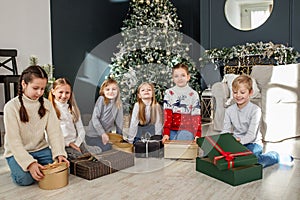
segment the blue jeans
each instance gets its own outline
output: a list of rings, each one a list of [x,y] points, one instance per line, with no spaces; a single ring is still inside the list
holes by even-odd
[[[24,171],[16,161],[14,157],[15,156],[13,156],[6,158],[6,159],[11,172],[11,176],[14,183],[21,186],[25,186],[33,184],[35,181],[32,177],[29,171]],[[42,165],[46,165],[53,162],[51,149],[47,147],[47,148],[34,152],[29,153],[32,157],[36,159],[38,163]]]
[[[96,137],[92,137],[86,136],[85,139],[87,145],[92,146],[97,146],[101,148],[102,152],[107,151],[112,149],[112,145],[109,143],[108,142],[105,146],[102,141],[102,137],[100,136]]]
[[[263,167],[267,167],[277,163],[279,162],[279,154],[277,152],[273,151],[268,152],[266,153],[262,153],[262,146],[258,144],[254,143],[251,143],[243,145],[252,152],[258,159],[258,163],[262,165]]]
[[[173,140],[194,140],[194,135],[190,132],[185,130],[181,130],[175,131],[176,130],[171,130],[170,133],[170,138],[168,139]]]

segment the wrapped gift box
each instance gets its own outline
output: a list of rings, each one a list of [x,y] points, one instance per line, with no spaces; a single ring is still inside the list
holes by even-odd
[[[253,181],[262,179],[262,165],[258,164],[239,167],[232,168],[227,170],[220,170],[211,162],[209,158],[197,158],[196,161],[196,170],[209,176],[212,177],[229,184],[233,186],[241,185],[242,184]]]
[[[120,170],[133,166],[134,166],[134,157],[132,153],[127,153],[123,151],[114,150],[114,149],[101,153],[103,154],[95,155],[88,157],[82,158],[74,160],[71,160],[70,165],[70,173],[83,178],[90,180],[109,174],[113,173]]]
[[[44,166],[47,168],[40,170],[43,172],[44,176],[44,178],[40,181],[39,182],[39,186],[41,189],[50,190],[61,188],[67,185],[68,185],[68,167],[66,162],[63,162],[59,163],[55,163]]]
[[[164,142],[164,158],[179,159],[194,159],[198,156],[199,148],[195,141],[179,140],[169,140]]]
[[[144,141],[139,141],[135,142],[134,147],[135,156],[139,158],[156,157],[158,158],[163,157],[163,150],[161,149],[162,147],[160,143],[161,143],[160,141],[152,140],[148,140]]]
[[[204,155],[207,155],[211,160],[216,165],[218,169],[223,170],[246,165],[252,165],[257,163],[258,161],[257,157],[250,151],[233,137],[232,134],[227,133],[223,134],[203,137],[197,139],[197,143],[202,150],[204,151]]]
[[[162,158],[163,156],[163,149],[164,145],[162,143],[162,136],[160,135],[154,135],[149,138],[150,139],[145,139],[137,141],[134,144],[134,148],[135,156],[139,158],[143,158],[152,157]]]

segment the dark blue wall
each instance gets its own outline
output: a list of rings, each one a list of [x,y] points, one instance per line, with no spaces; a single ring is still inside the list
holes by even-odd
[[[200,8],[201,18],[200,22],[201,38],[200,40],[202,45],[207,49],[212,48],[228,47],[239,44],[244,44],[247,42],[257,42],[261,41],[266,42],[272,41],[274,43],[281,43],[290,46],[294,46],[296,50],[300,51],[299,34],[300,28],[298,23],[300,19],[300,13],[295,11],[300,8],[300,1],[292,0],[274,0],[273,11],[270,17],[263,25],[256,29],[249,31],[241,31],[234,28],[228,23],[225,17],[224,10],[225,0],[201,0]]]
[[[78,70],[85,57],[86,53],[91,51],[97,45],[108,38],[120,32],[120,29],[128,11],[129,6],[129,2],[113,3],[108,0],[51,0],[52,52],[55,71],[55,76],[59,77],[63,76],[68,77],[73,83]],[[266,42],[281,43],[290,46],[294,46],[296,50],[300,51],[300,29],[299,25],[300,17],[300,0],[274,0],[274,7],[271,15],[267,22],[257,29],[250,31],[240,31],[232,27],[227,21],[224,14],[224,8],[225,0],[171,0],[177,10],[178,17],[183,21],[183,26],[181,30],[184,34],[189,36],[202,45],[206,49],[218,47],[228,47],[238,44],[243,44],[247,42],[256,42],[261,41]]]
[[[84,59],[86,52],[90,52],[95,46],[107,38],[119,32],[122,23],[121,19],[125,18],[128,7],[128,3],[112,3],[107,0],[51,0],[51,19],[52,41],[52,48],[53,62],[55,69],[55,77],[68,77],[73,82],[76,76],[77,71]]]

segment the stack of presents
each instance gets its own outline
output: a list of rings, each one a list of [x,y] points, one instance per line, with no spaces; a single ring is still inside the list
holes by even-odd
[[[83,156],[80,158],[75,159],[70,161],[70,173],[85,179],[90,180],[106,175],[128,168],[134,166],[134,156],[132,152],[133,147],[132,144],[127,143],[123,142],[122,136],[114,133],[110,133],[109,136],[112,145],[112,149],[101,153],[101,154]]]
[[[162,158],[164,154],[162,140],[162,136],[156,135],[142,138],[140,141],[138,141],[133,145],[124,141],[122,136],[114,133],[109,133],[110,142],[112,143],[112,150],[106,151],[100,154],[96,155],[89,155],[78,158],[70,161],[70,173],[85,179],[90,180],[122,170],[131,167],[135,165],[134,157],[141,158],[146,158],[151,157]]]
[[[104,152],[98,155],[89,156],[72,160],[70,170],[71,174],[90,180],[124,169],[134,166],[135,162],[133,157],[142,158],[146,158],[151,157],[173,159],[196,159],[196,170],[207,175],[229,184],[235,186],[252,181],[262,179],[262,166],[258,162],[257,157],[250,151],[236,140],[231,134],[227,133],[228,134],[215,135],[198,138],[197,142],[193,141],[166,141],[163,145],[159,136],[153,136],[149,138],[141,140],[133,145],[128,143],[123,145],[117,144],[123,141],[114,141],[113,147],[118,147],[108,151]],[[200,148],[205,157],[198,157]],[[119,148],[123,146],[127,148]]]
[[[234,186],[242,184],[256,180],[262,179],[262,165],[258,164],[258,160],[256,156],[233,137],[232,134],[227,133],[227,134],[216,135],[203,137],[197,139],[197,143],[204,152],[205,157],[199,158],[201,157],[196,157],[196,170],[200,172]]]
[[[83,178],[90,180],[128,168],[134,166],[134,157],[139,158],[157,158],[180,159],[195,159],[198,155],[198,150],[199,148],[195,141],[168,141],[162,144],[162,135],[156,135],[147,137],[143,137],[141,140],[137,141],[134,145],[124,142],[122,136],[115,134],[109,134],[110,140],[112,143],[112,150],[106,151],[100,154],[96,155],[90,155],[75,159],[70,161],[70,173]]]

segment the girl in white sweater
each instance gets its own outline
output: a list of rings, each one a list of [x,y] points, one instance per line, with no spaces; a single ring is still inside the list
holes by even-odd
[[[8,102],[4,107],[5,144],[4,145],[5,150],[4,154],[11,172],[12,180],[19,185],[32,185],[35,181],[40,181],[44,176],[40,169],[45,169],[44,165],[52,163],[55,158],[60,162],[67,162],[68,166],[70,162],[66,159],[67,155],[64,148],[63,137],[55,111],[53,107],[49,101],[43,97],[47,82],[47,73],[39,66],[30,66],[23,71],[20,77],[19,88],[19,95]],[[46,141],[45,132],[47,136],[47,140]]]
[[[64,78],[59,78],[54,82],[50,93],[49,94],[48,98],[52,103],[58,117],[60,121],[60,125],[64,138],[65,148],[69,159],[75,159],[80,156],[86,153],[89,153],[84,142],[85,138],[85,132],[83,124],[80,116],[80,112],[75,100],[74,95],[72,91],[71,84],[68,79]],[[99,147],[100,153],[101,151]]]
[[[147,132],[152,136],[155,135],[162,135],[162,128],[163,130],[162,121],[162,110],[160,104],[156,100],[155,96],[154,85],[150,83],[145,82],[138,86],[137,93],[137,101],[134,105],[133,111],[132,112],[130,125],[129,132],[127,140],[131,143],[134,143],[144,137]]]

